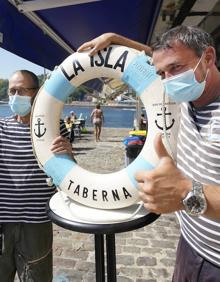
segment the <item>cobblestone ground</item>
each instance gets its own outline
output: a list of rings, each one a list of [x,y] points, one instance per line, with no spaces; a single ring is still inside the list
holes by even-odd
[[[153,223],[137,230],[123,233],[116,234],[116,252],[117,274],[117,282],[170,282],[172,277],[177,242],[179,237],[179,227],[175,215],[171,214],[161,216]],[[94,241],[94,235],[75,232],[62,228],[54,224],[54,277],[53,282],[95,282],[95,264]],[[87,134],[82,134],[81,138],[77,137],[73,144],[76,157],[79,165],[91,171],[102,173],[106,173],[116,171],[124,167],[125,163],[125,147],[122,142],[123,138],[128,134],[128,129],[114,129],[104,128],[101,137],[101,142],[96,143],[91,128]]]
[[[137,230],[123,233],[116,234],[116,246],[117,278],[117,282],[170,282],[172,277],[177,242],[179,237],[179,227],[175,215],[171,214],[161,216],[153,223]],[[86,234],[70,231],[54,225],[54,282],[95,282],[95,268],[94,237],[92,234]],[[76,139],[73,145],[78,163],[83,167],[91,171],[102,173],[116,171],[124,167],[125,161],[125,148],[122,142],[123,138],[128,134],[128,129],[110,129],[104,128],[102,134],[101,142],[95,143],[91,128],[88,134],[84,134],[79,138]]]
[[[174,216],[166,215],[159,218],[152,224],[134,231],[116,234],[116,251],[117,273],[117,282],[170,282],[171,280],[175,258],[176,243],[179,235],[177,224]],[[93,235],[74,232],[63,229],[54,225],[54,281],[65,282],[88,282],[95,281],[94,239]]]

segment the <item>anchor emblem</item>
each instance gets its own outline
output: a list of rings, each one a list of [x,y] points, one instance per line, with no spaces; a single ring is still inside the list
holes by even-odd
[[[171,125],[167,126],[166,122],[166,118],[165,119],[165,124],[166,130],[168,130],[172,128],[175,122],[175,120],[173,117]],[[155,123],[158,128],[162,130],[163,130],[163,126],[160,126],[157,121],[156,119],[155,122]],[[166,109],[168,108],[164,107],[164,112],[165,118],[167,114],[168,115],[170,115],[173,113],[166,113]],[[157,116],[161,116],[163,115],[162,113],[158,113]],[[161,111],[163,110],[161,107]]]
[[[37,126],[37,131],[38,129],[37,134],[34,128],[34,131],[35,135],[40,138],[41,137],[45,134],[46,130],[46,129],[45,127],[43,132],[41,132],[41,126],[45,125],[43,124],[45,123],[41,123],[41,118],[38,118],[37,121],[38,122],[34,125]]]

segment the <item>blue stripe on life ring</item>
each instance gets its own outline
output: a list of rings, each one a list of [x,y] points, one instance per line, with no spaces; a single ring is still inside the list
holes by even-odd
[[[138,96],[140,96],[143,92],[152,82],[158,78],[158,76],[156,73],[155,67],[146,62],[151,60],[151,58],[150,57],[143,54],[140,55],[137,55],[131,62],[125,70],[122,76],[122,81],[131,86]],[[156,93],[151,93],[154,94]]]
[[[62,182],[65,177],[69,172],[76,164],[68,155],[61,154],[63,155],[56,155],[52,157],[45,163],[44,168],[45,171],[47,175],[52,177],[53,183],[57,186],[59,186]]]
[[[132,163],[128,165],[125,169],[132,183],[136,188],[137,186],[137,182],[134,177],[135,173],[141,170],[151,170],[155,167],[153,165],[148,162],[140,155],[132,162]]]
[[[73,93],[76,88],[68,81],[60,69],[55,70],[57,71],[53,71],[51,77],[45,82],[44,87],[48,94],[63,102],[64,103],[67,99],[70,94]]]

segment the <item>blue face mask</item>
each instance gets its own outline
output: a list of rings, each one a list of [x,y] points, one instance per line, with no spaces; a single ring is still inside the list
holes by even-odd
[[[179,74],[169,78],[162,80],[163,84],[165,88],[165,93],[174,101],[178,103],[184,102],[188,102],[197,100],[202,94],[205,88],[207,73],[208,75],[208,71],[207,70],[206,76],[203,82],[198,82],[196,79],[195,75],[195,71],[201,61],[202,56],[194,69],[191,69]]]
[[[12,96],[9,96],[9,105],[12,111],[16,114],[20,116],[25,116],[30,113],[31,109],[31,97],[27,96],[21,96],[16,94]]]

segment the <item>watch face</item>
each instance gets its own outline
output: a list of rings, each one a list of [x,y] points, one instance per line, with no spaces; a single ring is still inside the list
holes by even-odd
[[[187,206],[189,210],[192,210],[193,206],[194,207],[196,200],[196,196],[194,195],[190,197],[187,199]]]
[[[187,199],[186,208],[187,206],[187,212],[192,215],[199,215],[204,213],[206,209],[206,202],[204,197],[202,197],[193,195]]]

